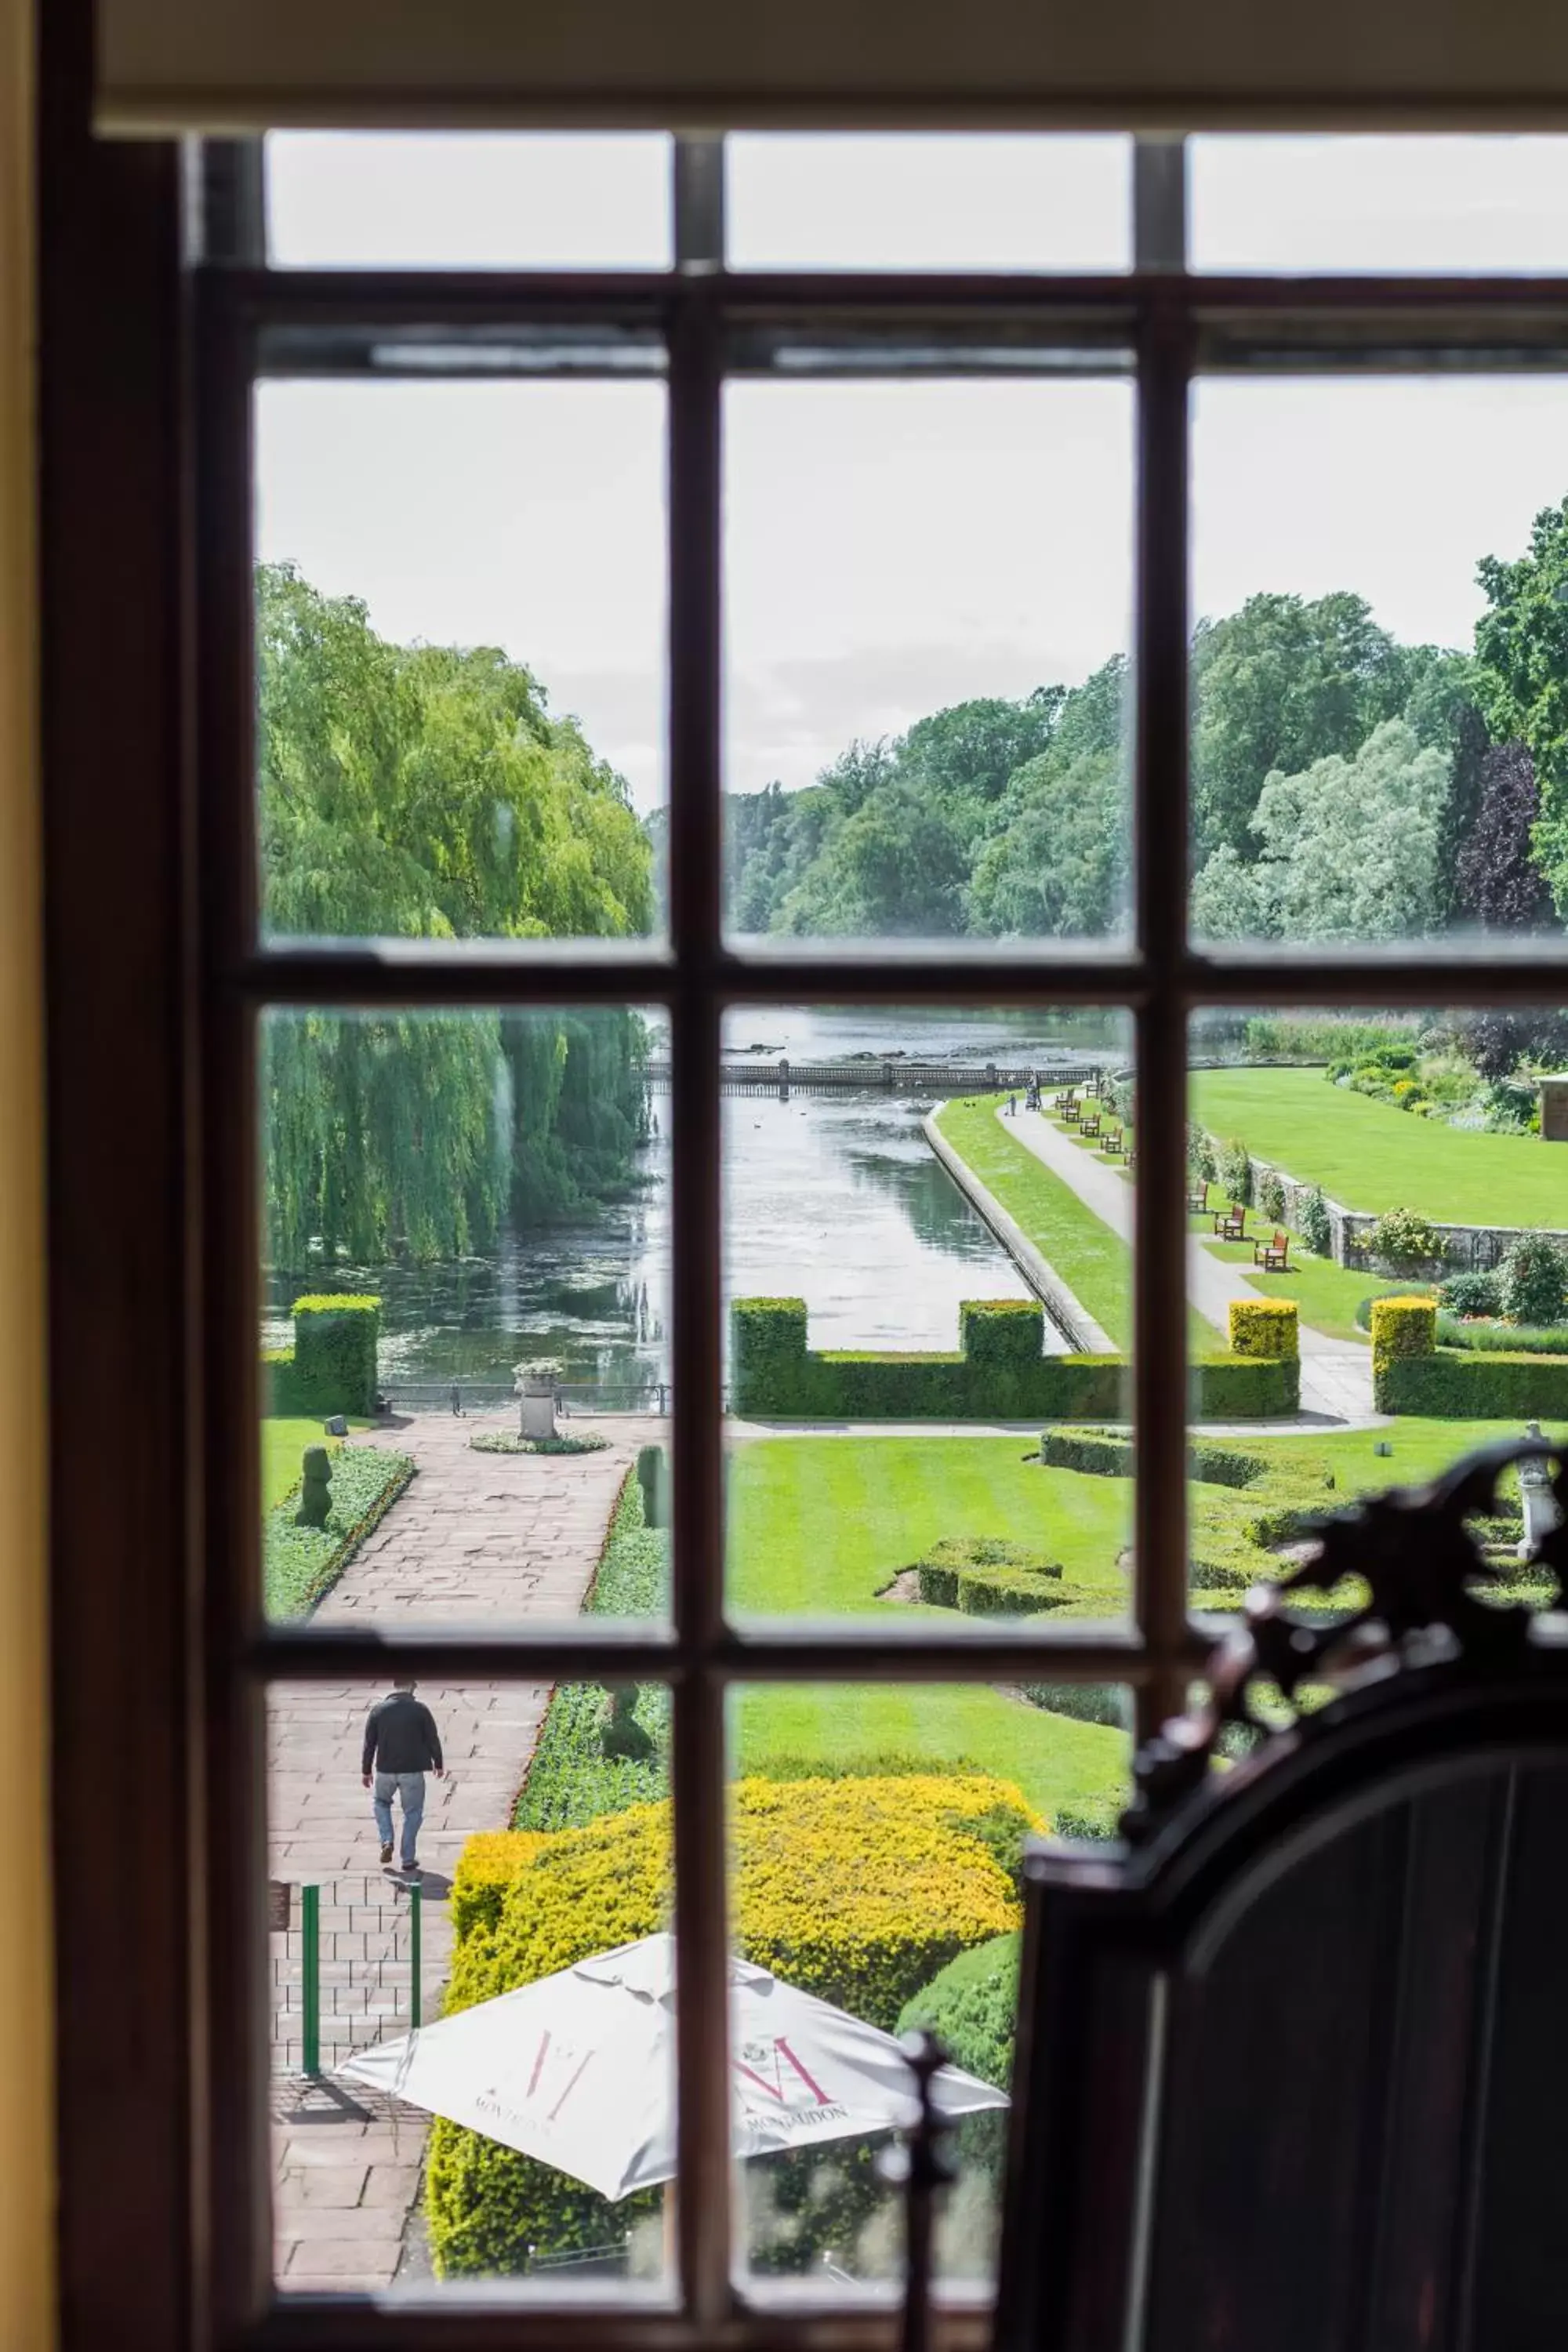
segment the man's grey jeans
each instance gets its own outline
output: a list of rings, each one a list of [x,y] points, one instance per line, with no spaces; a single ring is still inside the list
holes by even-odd
[[[374,1783],[373,1811],[383,1846],[393,1843],[393,1796],[400,1798],[403,1814],[401,1862],[405,1870],[414,1866],[417,1836],[425,1808],[426,1777],[423,1771],[391,1773],[376,1771]]]

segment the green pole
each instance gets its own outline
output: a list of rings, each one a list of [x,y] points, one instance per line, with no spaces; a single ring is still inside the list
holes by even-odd
[[[410,1895],[411,1907],[410,1926],[411,1933],[411,2023],[413,2030],[419,2030],[422,2021],[422,1886],[416,1882],[412,1886]]]
[[[320,2077],[320,1885],[309,1885],[302,1886],[303,2059],[303,2071],[310,2077]]]

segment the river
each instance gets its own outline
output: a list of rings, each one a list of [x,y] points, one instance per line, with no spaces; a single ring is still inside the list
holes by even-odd
[[[725,1273],[727,1295],[804,1296],[816,1347],[910,1349],[956,1347],[961,1300],[1028,1296],[1012,1264],[931,1152],[921,1129],[931,1097],[883,1090],[859,1097],[724,1097]],[[383,1380],[393,1392],[452,1383],[507,1384],[519,1360],[545,1354],[562,1358],[567,1381],[630,1391],[669,1380],[670,1195],[666,1139],[661,1132],[648,1150],[637,1198],[604,1207],[580,1224],[505,1235],[492,1255],[432,1265],[268,1272],[265,1344],[288,1345],[287,1305],[302,1288],[374,1289],[383,1297]],[[731,1014],[725,1032],[725,1055],[756,1051],[759,1060],[826,1061],[868,1053],[961,1061],[1092,1060],[1125,1050],[1119,1031],[1094,1016],[887,1013],[868,1010],[768,1010]],[[655,1122],[668,1122],[668,1097],[654,1097]]]

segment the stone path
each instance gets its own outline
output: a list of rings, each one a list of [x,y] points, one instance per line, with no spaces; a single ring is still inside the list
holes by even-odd
[[[638,1446],[668,1427],[628,1418],[605,1422],[608,1450],[585,1456],[507,1456],[473,1453],[468,1440],[478,1427],[513,1425],[510,1413],[469,1417],[417,1415],[357,1440],[412,1454],[419,1472],[316,1613],[318,1624],[499,1626],[525,1617],[577,1615],[587,1591],[621,1480]],[[365,1710],[385,1687],[330,1680],[275,1685],[268,1707],[268,1869],[273,1880],[321,1885],[322,2063],[407,2025],[408,1895],[395,1875],[379,1872],[377,1841],[359,1769]],[[377,2289],[421,2264],[416,2202],[426,2133],[417,2116],[330,2080],[312,2084],[300,2074],[299,1894],[292,1931],[274,1936],[275,2273],[284,2288]],[[425,2016],[436,2015],[452,1945],[445,1896],[462,1842],[471,1831],[507,1824],[551,1695],[546,1685],[486,1683],[420,1685],[441,1731],[447,1777],[429,1778],[421,1843]]]
[[[1101,1221],[1130,1244],[1132,1239],[1133,1201],[1131,1187],[1111,1164],[1100,1160],[1041,1114],[1021,1111],[1005,1126],[1074,1192]],[[1300,1328],[1303,1412],[1326,1420],[1370,1425],[1381,1420],[1373,1404],[1370,1350],[1351,1347],[1303,1324]],[[1228,1307],[1233,1299],[1259,1299],[1264,1296],[1234,1266],[1214,1257],[1198,1234],[1189,1236],[1187,1289],[1193,1307],[1222,1336],[1228,1336]]]

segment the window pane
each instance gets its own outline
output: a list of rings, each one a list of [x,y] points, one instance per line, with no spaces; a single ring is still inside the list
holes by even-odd
[[[648,1685],[611,1695],[600,1685],[378,1685],[276,1684],[267,1704],[275,2273],[284,2292],[361,2292],[513,2279],[546,2291],[576,2282],[612,2296],[626,2281],[658,2281],[666,2263],[661,2179],[673,2159],[674,2017],[669,2000],[641,2000],[616,1980],[633,1968],[671,1990],[668,1692]],[[629,1944],[638,1948],[599,1971],[596,1957]],[[532,2000],[501,2000],[537,1984]]]
[[[1389,1011],[1205,1012],[1194,1028],[1191,1087],[1193,1287],[1232,1320],[1252,1395],[1235,1399],[1219,1424],[1195,1430],[1190,1507],[1193,1602],[1206,1610],[1237,1608],[1250,1583],[1285,1573],[1300,1555],[1312,1519],[1372,1489],[1423,1482],[1475,1444],[1568,1422],[1568,1021],[1558,1009]],[[1481,1528],[1491,1560],[1511,1583],[1531,1584],[1521,1500],[1514,1489],[1502,1523]],[[1397,1302],[1381,1360],[1372,1324],[1385,1300]]]
[[[1129,866],[1127,654],[1131,601],[1131,399],[1125,383],[736,383],[726,394],[728,913],[737,933],[775,936],[1114,939],[1125,933]]]
[[[743,269],[805,268],[1004,271],[1120,270],[1130,267],[1131,142],[1123,136],[764,134],[734,134],[726,142],[730,265]]]
[[[1197,270],[1264,269],[1343,271],[1559,271],[1568,267],[1568,140],[1538,136],[1212,136],[1191,140],[1191,261]]]
[[[268,253],[273,266],[321,268],[668,268],[671,257],[669,140],[661,134],[399,132],[275,132],[266,142]]]
[[[664,394],[660,384],[271,382],[257,392],[257,590],[262,921],[273,935],[521,938],[648,935],[662,890],[647,823],[664,800],[665,511]]]
[[[1194,414],[1194,930],[1207,939],[1266,938],[1298,944],[1391,941],[1478,930],[1508,939],[1560,939],[1568,871],[1554,845],[1561,759],[1558,719],[1568,555],[1561,451],[1568,417],[1568,385],[1554,378],[1452,377],[1201,382]]]
[[[731,1916],[741,1954],[773,1982],[742,1978],[731,1995],[731,2047],[754,2155],[743,2168],[739,2220],[746,2266],[765,2278],[826,2277],[845,2290],[892,2288],[902,2255],[902,2200],[874,2168],[888,2132],[853,2129],[868,2114],[899,2117],[905,2079],[878,2036],[921,2025],[939,2033],[962,2077],[947,2088],[966,2111],[953,2144],[959,2171],[938,2223],[937,2270],[944,2279],[984,2286],[994,2275],[1005,2115],[999,2103],[1011,2076],[1020,1916],[1018,1873],[1026,1840],[1043,1832],[1099,1842],[1111,1836],[1129,1790],[1128,1694],[1119,1686],[921,1685],[742,1686],[731,1702]],[[819,2002],[856,2021],[826,2033]]]
[[[642,1537],[645,1496],[635,1472],[641,1454],[668,1440],[668,1183],[663,1108],[648,1085],[660,1032],[642,1014],[607,1008],[415,1015],[275,1012],[266,1016],[262,1057],[264,1272],[263,1574],[268,1614],[334,1624],[498,1622],[594,1611],[645,1616],[666,1607],[666,1563]],[[647,1515],[667,1526],[663,1476],[645,1462]]]
[[[732,1601],[747,1615],[874,1615],[890,1629],[937,1610],[1120,1619],[1127,1606],[1131,1485],[1078,1475],[1069,1459],[1041,1465],[1041,1428],[1122,1421],[1131,1338],[1131,1089],[1125,1016],[1116,1013],[951,1013],[772,1009],[729,1015],[724,1064],[725,1273],[730,1309],[730,1573]]]

